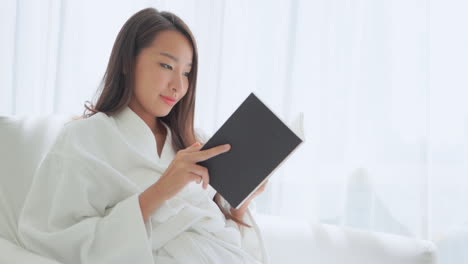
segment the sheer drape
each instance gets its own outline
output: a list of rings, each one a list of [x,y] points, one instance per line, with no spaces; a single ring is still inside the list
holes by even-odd
[[[440,247],[441,263],[463,263],[468,257],[463,251],[468,245],[468,109],[468,33],[468,4],[464,1],[418,0],[396,1],[373,0],[207,1],[50,1],[8,1],[2,4],[0,15],[1,42],[0,47],[0,114],[71,113],[80,114],[85,100],[91,99],[103,75],[116,34],[127,18],[140,9],[150,6],[175,12],[191,26],[198,41],[200,61],[196,124],[209,132],[214,132],[250,92],[254,91],[285,120],[292,120],[300,112],[304,112],[306,142],[274,175],[265,194],[257,198],[259,210],[265,213],[306,217],[312,220],[433,240]]]

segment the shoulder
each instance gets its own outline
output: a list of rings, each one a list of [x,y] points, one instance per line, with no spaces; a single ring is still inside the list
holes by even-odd
[[[95,128],[103,128],[108,126],[112,122],[111,118],[104,113],[100,112],[99,112],[88,118],[76,120],[71,121],[65,124],[64,128],[67,130],[72,131],[80,131],[80,132]]]
[[[73,120],[65,124],[60,134],[57,139],[56,146],[64,148],[71,145],[86,145],[89,143],[93,144],[98,141],[102,140],[111,135],[113,130],[115,130],[112,119],[104,113],[99,112],[88,118],[76,120]]]
[[[76,136],[80,135],[91,136],[95,136],[101,133],[107,133],[109,129],[113,129],[115,127],[113,123],[114,121],[108,116],[104,113],[100,112],[88,118],[77,120],[72,121],[65,124],[64,129],[70,136]]]

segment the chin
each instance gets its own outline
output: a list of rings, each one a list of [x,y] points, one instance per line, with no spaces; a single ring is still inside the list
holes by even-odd
[[[167,111],[159,111],[157,115],[155,116],[160,117],[164,117],[170,114],[170,113],[172,109],[172,108]]]
[[[156,117],[164,117],[168,115],[172,110],[173,107],[167,106],[168,107],[154,106],[151,109],[151,114]]]

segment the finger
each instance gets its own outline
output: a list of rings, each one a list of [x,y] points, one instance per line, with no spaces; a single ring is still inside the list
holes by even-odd
[[[263,185],[259,188],[263,191],[264,189],[265,191],[268,181],[267,179],[264,183],[265,184],[261,184]]]
[[[190,146],[187,148],[185,149],[192,150],[199,148],[202,144],[199,142],[197,141],[195,142]]]
[[[230,150],[231,148],[230,144],[223,144],[225,145],[220,145],[209,149],[196,152],[194,152],[193,151],[195,163],[196,162],[204,161],[218,155],[226,152]]]
[[[200,150],[200,149],[205,145],[201,143],[197,141],[198,142],[196,142],[187,148],[185,150],[190,153],[192,152],[196,152]]]
[[[203,189],[207,189],[209,182],[209,175],[207,174],[205,174],[202,176],[203,180]]]
[[[203,179],[200,175],[193,173],[191,173],[191,181],[193,181],[197,183],[197,184],[201,183],[202,179]]]
[[[209,183],[209,176],[208,169],[202,166],[194,164],[190,169],[190,172],[200,176],[203,181],[203,188],[206,189]]]

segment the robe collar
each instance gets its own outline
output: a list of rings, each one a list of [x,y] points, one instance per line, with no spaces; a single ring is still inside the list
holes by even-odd
[[[126,139],[137,151],[146,156],[151,160],[158,160],[160,159],[157,153],[157,143],[154,135],[152,131],[149,127],[130,107],[127,106],[119,112],[113,115],[112,117],[115,121],[118,128],[123,135]],[[171,130],[164,122],[160,122],[166,127],[167,134],[162,152],[161,153],[161,158],[164,158],[165,154],[168,150],[171,145]]]

